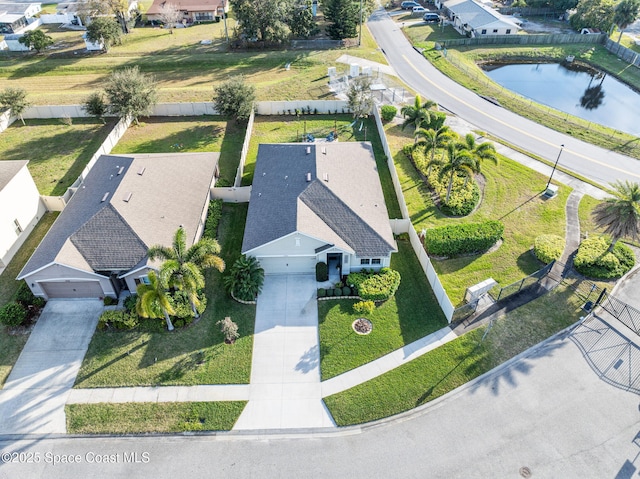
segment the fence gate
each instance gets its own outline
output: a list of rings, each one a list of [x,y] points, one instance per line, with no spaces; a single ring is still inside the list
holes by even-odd
[[[637,334],[640,334],[640,311],[605,292],[604,291],[603,296],[600,302],[600,306],[606,311],[617,319]]]

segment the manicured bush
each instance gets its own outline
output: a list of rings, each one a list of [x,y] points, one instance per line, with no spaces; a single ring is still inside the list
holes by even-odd
[[[345,296],[350,296],[352,293],[351,288],[347,286],[343,286],[342,289],[342,295]]]
[[[594,236],[581,242],[577,253],[574,259],[574,265],[577,271],[586,276],[598,279],[611,279],[621,277],[633,267],[635,263],[635,259],[632,250],[627,246],[619,242],[615,246],[613,251],[609,252],[608,249],[611,243],[605,237],[601,237]]]
[[[125,298],[123,302],[123,305],[126,310],[130,312],[136,310],[137,296],[137,294],[133,293]]]
[[[327,297],[331,297],[334,296],[334,289],[332,288],[328,288],[326,291],[326,295]]]
[[[380,110],[382,120],[386,122],[388,122],[392,121],[395,117],[397,113],[397,109],[395,106],[391,105],[383,105]]]
[[[118,302],[118,300],[113,298],[109,296],[105,296],[103,302],[105,306],[107,306],[116,305]]]
[[[334,288],[334,296],[338,296],[336,297],[342,296],[342,289],[340,288]]]
[[[21,304],[26,307],[33,304],[36,297],[33,294],[26,282],[22,281],[18,289],[15,294],[13,299],[17,302]]]
[[[539,235],[534,241],[534,247],[533,251],[535,256],[541,261],[546,264],[559,259],[564,251],[565,245],[564,239],[556,235]]]
[[[375,303],[372,301],[359,301],[353,305],[353,309],[355,313],[359,314],[368,315],[372,314],[375,309]]]
[[[136,328],[138,325],[138,315],[132,312],[117,310],[107,310],[102,313],[100,317],[98,326],[101,330],[106,328],[108,326],[121,330],[130,330]]]
[[[27,316],[27,311],[23,305],[19,303],[15,302],[10,302],[3,306],[0,310],[0,323],[10,327],[15,327],[21,325],[25,320]]]
[[[326,295],[326,289],[324,288],[319,288],[317,292],[317,296],[318,298],[325,297]]]
[[[204,231],[203,235],[209,238],[216,239],[217,235],[218,225],[222,215],[223,200],[212,200],[209,204],[207,217]]]
[[[437,165],[433,165],[429,168],[427,159],[422,151],[418,150],[411,153],[415,164],[427,177],[428,184],[436,193],[440,200],[440,209],[446,214],[450,216],[464,216],[469,214],[474,210],[480,199],[480,191],[478,185],[474,179],[468,179],[462,175],[454,175],[452,190],[448,201],[445,199],[449,181],[449,175],[440,176],[440,167]]]
[[[221,331],[225,338],[225,342],[230,344],[234,342],[240,335],[238,329],[238,325],[229,317],[225,317],[224,319],[216,322],[216,324],[220,326]]]
[[[33,302],[32,300],[32,305],[38,308],[42,308],[45,306],[46,302],[44,298],[40,297],[34,297]]]
[[[255,257],[243,255],[236,260],[230,269],[228,274],[223,279],[225,285],[229,291],[234,297],[243,301],[254,301],[262,289],[264,281],[264,271],[259,262]]]
[[[428,253],[437,256],[441,256],[452,257],[463,254],[474,254],[484,252],[497,242],[502,236],[504,229],[504,225],[498,221],[488,221],[481,223],[475,223],[455,225],[451,225],[427,230],[425,238],[425,243]]]
[[[328,267],[326,263],[324,262],[318,262],[315,267],[316,275],[316,281],[321,282],[327,281],[328,279]]]
[[[380,301],[384,301],[392,297],[399,286],[401,278],[399,273],[389,268],[382,268],[379,273],[367,272],[351,273],[348,277],[347,282],[352,285],[363,300]]]

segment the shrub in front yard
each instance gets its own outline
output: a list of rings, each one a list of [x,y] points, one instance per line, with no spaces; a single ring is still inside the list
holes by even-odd
[[[437,256],[453,257],[463,254],[471,254],[482,253],[491,247],[501,238],[504,231],[504,225],[498,221],[489,221],[481,223],[475,223],[455,225],[451,225],[427,230],[425,238],[425,245],[429,254]]]
[[[121,330],[130,330],[136,328],[138,325],[138,315],[134,312],[115,310],[107,310],[102,313],[99,319],[98,329],[102,330],[111,327]]]
[[[548,264],[560,258],[565,248],[565,243],[564,239],[556,235],[540,235],[534,239],[534,247],[533,251],[535,256],[541,261],[546,264]]]
[[[130,312],[135,311],[136,307],[137,299],[137,295],[138,294],[134,293],[125,298],[123,302],[123,305],[126,310]]]
[[[347,279],[347,283],[353,286],[357,293],[363,300],[378,301],[385,301],[394,295],[400,283],[400,273],[389,268],[382,268],[379,273],[367,272],[351,273]]]
[[[183,291],[175,291],[167,297],[175,312],[173,317],[185,320],[186,325],[192,322],[194,316],[191,304],[188,295]],[[205,311],[207,303],[207,299],[204,293],[200,292],[198,295],[199,304],[196,304],[196,310],[200,315]]]
[[[264,271],[259,262],[255,257],[243,255],[236,260],[230,269],[229,273],[223,279],[225,285],[229,291],[234,297],[243,301],[255,301],[258,295],[261,291],[264,283]]]
[[[315,267],[316,275],[316,281],[321,282],[327,281],[328,279],[328,267],[326,263],[324,262],[318,262]]]
[[[397,113],[397,109],[395,106],[391,105],[383,105],[380,110],[382,120],[386,122],[388,122],[392,121],[395,117]]]
[[[610,241],[604,237],[600,237],[594,236],[581,242],[577,253],[574,259],[574,265],[577,271],[586,276],[598,279],[608,279],[619,278],[629,271],[635,265],[635,260],[633,252],[629,247],[619,242],[615,246],[612,251],[607,251],[610,245]]]
[[[10,302],[2,307],[0,310],[0,323],[10,327],[14,327],[19,326],[24,322],[27,316],[27,311],[20,303],[14,302]]]
[[[319,288],[317,292],[317,296],[318,298],[325,297],[326,295],[326,289],[324,288]]]
[[[203,235],[208,238],[215,239],[217,238],[218,225],[222,215],[222,211],[223,201],[219,199],[217,200],[213,200],[209,202],[208,212]]]
[[[353,309],[355,313],[366,315],[372,314],[375,309],[375,303],[372,301],[359,301],[353,305]]]
[[[351,288],[347,286],[343,286],[342,289],[342,295],[346,296],[350,296],[352,293]]]

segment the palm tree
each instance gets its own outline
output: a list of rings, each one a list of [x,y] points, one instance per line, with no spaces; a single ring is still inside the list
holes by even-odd
[[[419,147],[424,147],[426,152],[430,152],[430,159],[428,166],[427,176],[429,175],[433,164],[436,164],[435,153],[437,148],[444,148],[446,144],[454,139],[455,134],[448,126],[444,126],[437,130],[419,128],[415,130],[414,137],[416,139],[414,145],[413,150]]]
[[[413,106],[405,106],[401,108],[401,113],[405,118],[405,119],[401,126],[402,131],[407,125],[412,125],[417,129],[423,124],[428,124],[434,119],[434,113],[431,109],[437,108],[437,103],[431,100],[426,100],[423,104],[420,96],[416,95]]]
[[[479,168],[484,160],[489,160],[497,164],[498,162],[497,152],[493,143],[485,142],[479,144],[477,143],[473,134],[470,133],[465,136],[464,146],[472,155],[477,162]]]
[[[445,203],[449,201],[454,179],[456,175],[461,174],[465,176],[465,183],[476,173],[480,171],[479,164],[477,160],[469,150],[465,148],[464,144],[457,142],[449,142],[446,148],[447,158],[440,171],[440,176],[443,177],[449,173],[449,179]]]
[[[230,268],[230,274],[224,277],[224,282],[232,295],[240,300],[250,301],[254,300],[261,290],[264,282],[264,271],[261,267],[259,261],[254,257],[242,255]]]
[[[196,307],[199,303],[197,292],[204,287],[205,282],[202,270],[212,267],[221,272],[225,270],[225,263],[218,255],[220,247],[216,240],[204,237],[187,249],[186,244],[186,232],[182,226],[175,233],[172,248],[159,245],[150,247],[147,254],[150,260],[160,259],[164,261],[160,269],[160,277],[163,282],[171,287],[185,291],[189,298],[195,318],[199,317]]]
[[[636,183],[616,181],[618,182],[611,184],[614,196],[605,200],[594,208],[592,215],[595,223],[612,237],[612,242],[609,248],[611,252],[618,240],[625,237],[636,240],[640,240],[640,185]]]
[[[147,318],[160,318],[164,316],[168,330],[172,331],[174,328],[169,316],[171,314],[176,314],[168,298],[167,285],[162,282],[153,270],[148,273],[149,284],[140,283],[137,288],[137,293],[138,297],[136,305],[136,311],[138,315]]]
[[[619,37],[617,43],[620,45],[622,35],[624,30],[637,19],[640,11],[640,0],[621,0],[614,9],[613,23],[617,26],[620,31]]]

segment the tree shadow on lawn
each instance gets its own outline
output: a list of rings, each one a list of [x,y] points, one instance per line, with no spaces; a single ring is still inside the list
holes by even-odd
[[[71,54],[59,55],[52,55],[45,53],[38,54],[34,51],[30,52],[7,52],[0,53],[0,58],[13,64],[17,64],[22,65],[17,69],[12,71],[8,77],[10,79],[17,79],[31,77],[37,75],[45,75],[49,72],[57,69],[62,66],[68,67],[81,60],[83,60],[89,55],[75,55]],[[46,82],[46,79],[41,80]]]

